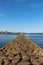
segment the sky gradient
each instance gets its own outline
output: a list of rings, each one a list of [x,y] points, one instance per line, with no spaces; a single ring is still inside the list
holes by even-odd
[[[43,32],[43,0],[0,0],[0,31],[4,31],[17,32]]]

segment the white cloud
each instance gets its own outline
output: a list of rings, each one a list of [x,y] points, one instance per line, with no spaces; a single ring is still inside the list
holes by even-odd
[[[29,5],[29,7],[43,7],[43,5],[39,4],[31,4],[33,5]]]
[[[0,16],[6,16],[2,13],[0,13]]]
[[[0,5],[6,5],[11,4],[15,2],[25,2],[29,0],[0,0]]]

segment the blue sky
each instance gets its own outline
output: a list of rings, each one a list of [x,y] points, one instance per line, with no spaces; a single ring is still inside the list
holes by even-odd
[[[5,31],[8,30],[6,31],[17,32],[43,32],[43,0],[0,0],[0,31]]]

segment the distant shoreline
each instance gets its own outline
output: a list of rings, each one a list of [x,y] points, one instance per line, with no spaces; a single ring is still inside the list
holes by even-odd
[[[6,32],[0,32],[0,34],[21,34],[21,32],[10,32],[4,31]],[[22,32],[22,34],[43,34],[43,33],[37,32],[39,33],[32,33]]]
[[[19,33],[9,32],[0,32],[0,34],[21,34],[18,32]]]

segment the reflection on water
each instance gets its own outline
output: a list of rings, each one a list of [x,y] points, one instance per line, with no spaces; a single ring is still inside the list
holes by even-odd
[[[0,34],[0,48],[7,44],[7,43],[11,41],[15,38],[17,37],[17,35],[11,34]]]
[[[43,47],[43,34],[34,34],[30,33],[32,34],[25,34],[25,36],[26,36],[35,42],[41,47]]]
[[[7,44],[9,42],[16,38],[18,35],[19,34],[0,34],[0,48]],[[35,42],[41,47],[43,47],[43,34],[34,34],[30,33],[32,34],[25,34],[25,36],[26,36]]]

